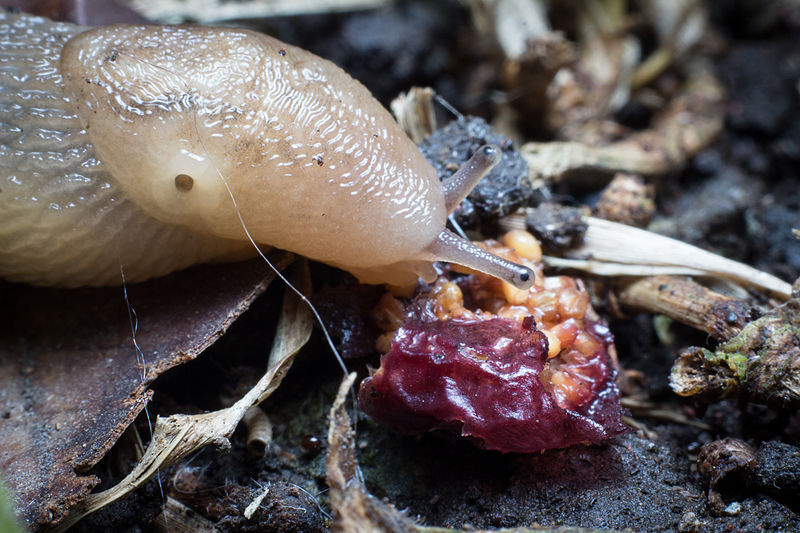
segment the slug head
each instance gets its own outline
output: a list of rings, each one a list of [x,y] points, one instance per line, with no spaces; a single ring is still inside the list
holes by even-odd
[[[415,255],[413,260],[407,260],[391,265],[385,265],[378,271],[365,270],[354,272],[363,282],[384,282],[401,286],[412,285],[419,276],[426,282],[432,282],[438,275],[431,263],[437,261],[445,261],[463,265],[490,275],[507,282],[520,289],[527,290],[534,284],[534,273],[530,268],[517,264],[495,255],[458,236],[446,229],[442,229],[433,241]],[[475,152],[469,160],[450,177],[442,182],[445,205],[448,212],[452,212],[482,178],[490,172],[502,159],[502,153],[498,147],[491,145],[485,145]]]
[[[218,173],[227,171],[224,158],[213,157],[228,148],[218,134],[225,129],[213,126],[231,121],[244,102],[248,88],[254,84],[250,70],[241,57],[224,58],[225,48],[208,39],[208,35],[182,27],[142,27],[122,25],[98,28],[79,35],[69,41],[62,52],[61,67],[66,89],[102,162],[136,202],[153,217],[168,223],[185,225],[202,233],[230,236],[230,200]],[[243,89],[236,91],[222,90],[220,64],[225,64],[226,81]]]
[[[409,259],[434,240],[446,221],[443,194],[435,172],[389,114],[364,87],[330,62],[261,34],[241,30],[187,26],[121,26],[96,28],[74,38],[64,48],[61,64],[67,90],[101,160],[134,200],[153,218],[223,237],[244,239],[243,224],[257,242],[290,250],[318,260],[350,267],[375,267]]]

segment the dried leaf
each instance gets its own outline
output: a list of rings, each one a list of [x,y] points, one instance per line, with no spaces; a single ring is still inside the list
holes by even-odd
[[[58,522],[72,505],[83,499],[98,481],[95,477],[79,475],[97,463],[146,404],[150,396],[146,386],[161,373],[196,356],[216,341],[266,288],[274,277],[260,260],[230,265],[203,266],[126,288],[138,325],[135,345],[131,338],[132,324],[121,287],[68,290],[36,288],[23,285],[0,284],[0,414],[0,468],[22,517],[31,529]],[[276,267],[284,268],[293,257],[282,252],[271,256]],[[136,353],[137,344],[143,353],[146,367],[142,367]]]
[[[274,362],[254,387],[232,406],[218,411],[196,415],[174,415],[157,418],[152,439],[141,461],[128,476],[113,487],[102,492],[91,495],[72,509],[68,517],[55,528],[54,532],[64,531],[83,517],[117,500],[142,485],[161,469],[173,464],[199,449],[210,444],[224,449],[230,446],[228,439],[249,408],[263,401],[276,389],[290,368],[295,355],[310,337],[313,324],[310,308],[292,292],[287,290],[278,327],[269,360]],[[293,283],[302,288],[310,287],[310,275],[304,262],[303,279]]]

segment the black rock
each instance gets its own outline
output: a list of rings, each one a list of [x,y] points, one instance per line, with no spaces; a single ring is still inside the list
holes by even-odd
[[[427,137],[420,146],[421,151],[437,171],[441,180],[450,176],[474,154],[482,145],[493,144],[502,150],[502,160],[474,189],[454,212],[456,220],[463,228],[468,229],[490,224],[494,221],[515,211],[521,206],[529,204],[535,195],[529,176],[527,163],[515,149],[511,140],[493,131],[490,125],[479,117],[461,117]]]

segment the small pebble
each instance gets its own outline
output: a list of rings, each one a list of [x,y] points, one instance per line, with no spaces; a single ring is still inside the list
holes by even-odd
[[[724,513],[729,516],[734,516],[738,515],[741,511],[742,507],[741,503],[737,502],[733,502],[724,508]]]

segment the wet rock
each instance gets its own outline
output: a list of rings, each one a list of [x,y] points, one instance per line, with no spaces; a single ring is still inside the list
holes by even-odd
[[[502,160],[487,176],[483,178],[468,196],[453,213],[459,225],[466,229],[474,228],[487,224],[528,204],[533,200],[535,193],[529,177],[527,164],[514,147],[511,140],[495,132],[483,119],[475,117],[461,117],[427,137],[420,146],[420,150],[434,167],[441,180],[449,177],[481,147],[486,144],[494,144],[502,150]]]
[[[545,249],[551,251],[558,251],[566,249],[579,243],[587,229],[587,224],[582,220],[583,212],[578,208],[569,207],[550,203],[544,203],[527,213],[526,218],[526,225],[529,231],[540,240]]]

